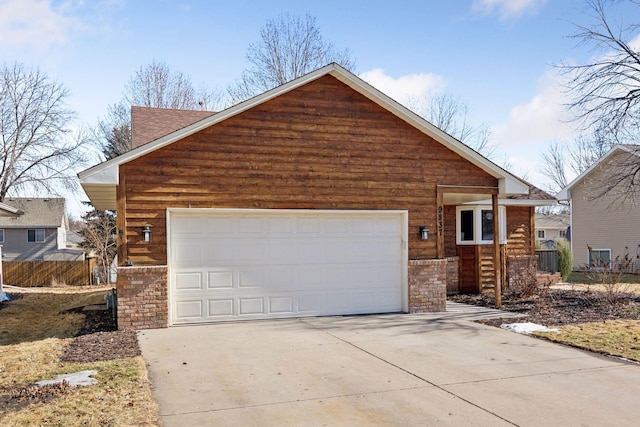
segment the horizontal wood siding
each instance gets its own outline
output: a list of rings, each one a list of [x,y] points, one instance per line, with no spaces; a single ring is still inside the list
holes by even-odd
[[[506,213],[507,219],[507,243],[506,252],[507,256],[534,255],[534,246],[532,243],[533,231],[530,225],[532,207],[509,206]]]
[[[125,221],[127,248],[122,250],[135,264],[166,264],[166,207],[293,209],[328,209],[363,210],[400,209],[409,211],[409,257],[413,259],[436,258],[436,184],[490,186],[497,186],[496,179],[332,77],[327,75],[315,81],[122,166],[125,175],[126,199],[119,203],[126,208]],[[141,243],[141,227],[152,225],[153,241],[150,245]],[[435,236],[427,241],[420,240],[418,228],[425,224]]]

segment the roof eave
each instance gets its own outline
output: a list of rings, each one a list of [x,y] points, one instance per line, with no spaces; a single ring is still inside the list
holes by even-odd
[[[614,146],[606,153],[592,165],[584,171],[578,176],[573,180],[565,187],[556,194],[556,198],[560,200],[571,200],[571,189],[585,178],[589,174],[601,163],[610,156],[616,151],[620,150],[640,157],[640,152],[622,144],[619,144]]]

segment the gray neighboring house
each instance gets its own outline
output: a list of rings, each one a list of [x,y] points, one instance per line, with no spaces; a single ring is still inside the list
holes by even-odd
[[[640,272],[640,207],[626,192],[624,186],[609,188],[620,176],[633,171],[640,162],[640,147],[631,145],[616,145],[598,161],[576,178],[557,194],[557,199],[570,201],[571,213],[571,244],[574,262],[573,269],[578,270],[600,260],[607,261],[627,257],[632,261],[631,272]]]
[[[2,261],[67,261],[84,260],[85,254],[83,250],[67,248],[68,219],[64,198],[7,198],[0,205],[0,245],[2,245]]]
[[[570,226],[570,218],[568,213],[549,214],[545,213],[535,213],[535,233],[536,241],[543,246],[549,249],[555,248],[555,242],[560,239],[568,239],[569,237],[567,232]]]

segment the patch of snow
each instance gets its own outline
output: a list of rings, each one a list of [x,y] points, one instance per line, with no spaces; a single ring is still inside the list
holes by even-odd
[[[72,386],[87,386],[97,384],[97,380],[89,376],[97,374],[97,370],[87,370],[69,374],[64,374],[56,376],[56,378],[49,380],[45,380],[35,383],[39,386],[49,385],[54,384],[61,383],[62,381],[66,381]]]
[[[2,291],[0,291],[0,302],[10,301],[11,299],[11,297],[9,295]]]
[[[558,329],[550,329],[545,326],[529,322],[524,323],[520,323],[502,324],[501,328],[511,331],[519,333],[529,334],[533,332],[554,332]]]

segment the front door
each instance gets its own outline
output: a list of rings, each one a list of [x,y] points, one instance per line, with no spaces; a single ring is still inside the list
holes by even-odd
[[[457,245],[457,255],[460,260],[459,283],[459,292],[465,294],[479,293],[479,289],[478,280],[479,282],[477,263],[477,250],[475,245]]]

